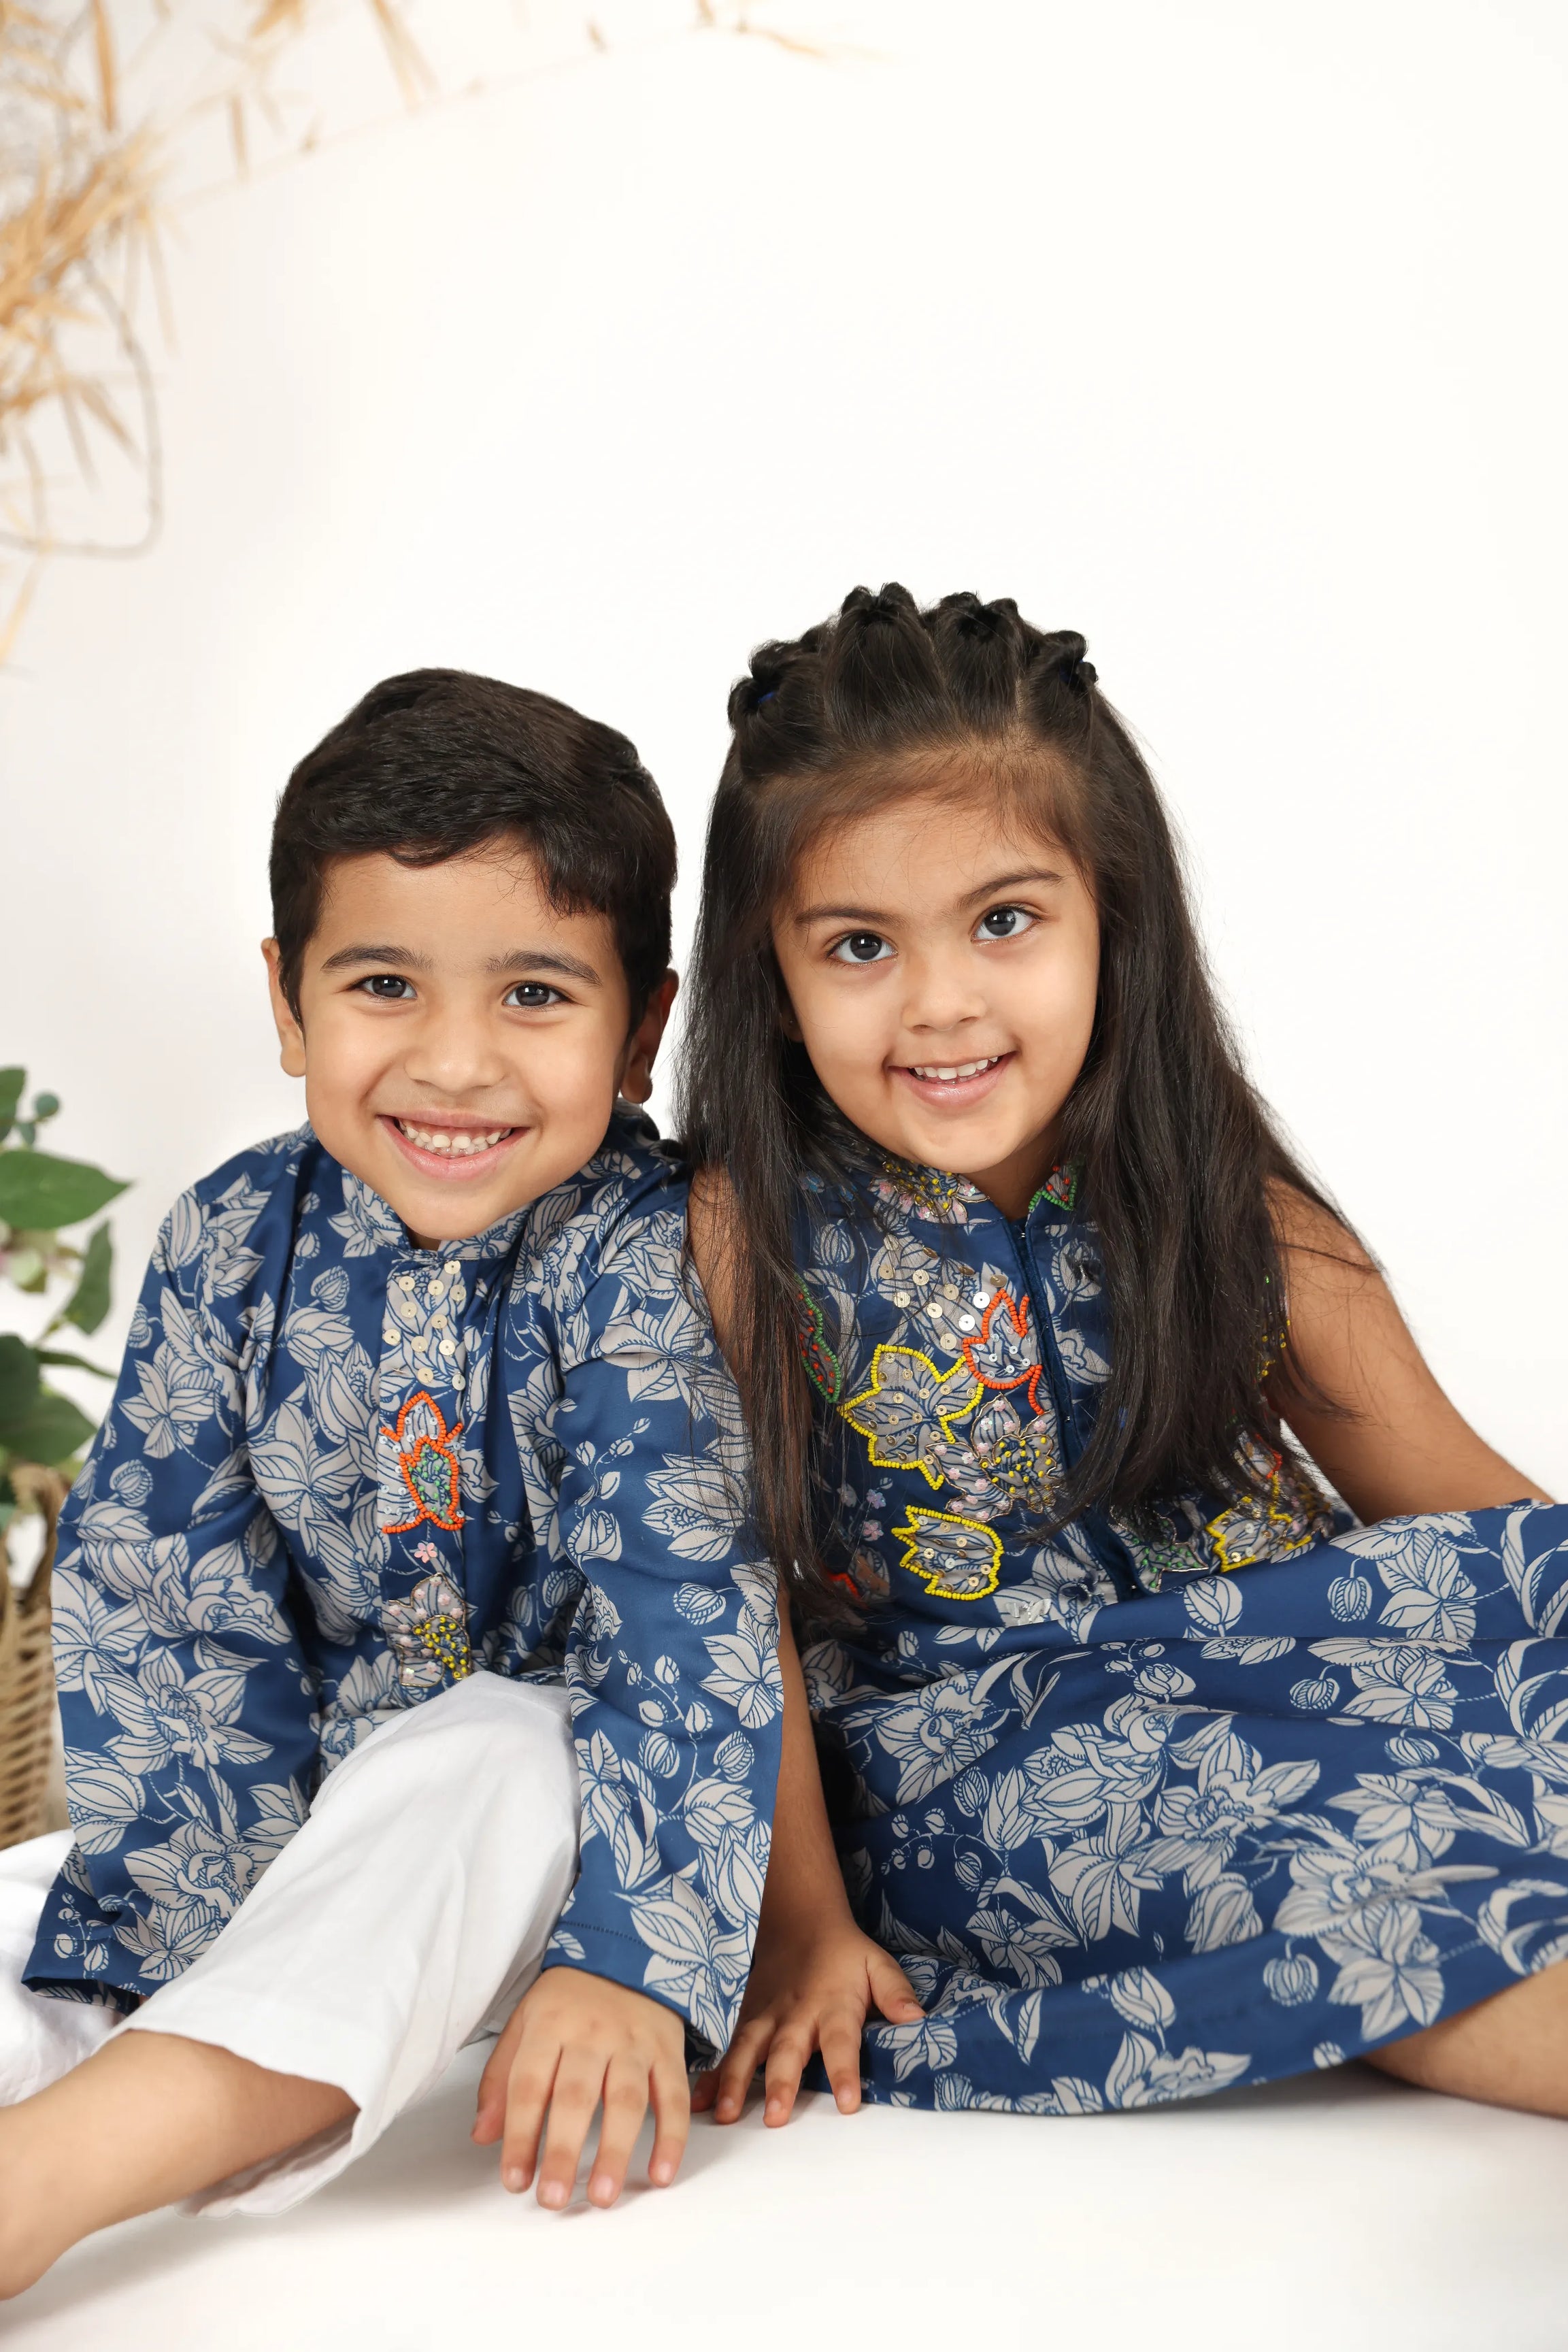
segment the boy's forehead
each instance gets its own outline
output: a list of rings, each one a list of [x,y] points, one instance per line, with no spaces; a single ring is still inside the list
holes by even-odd
[[[319,918],[309,949],[313,961],[340,953],[349,945],[402,947],[465,964],[569,937],[612,954],[612,928],[607,916],[594,909],[564,909],[552,900],[535,853],[521,840],[508,840],[434,863],[417,862],[381,851],[337,856],[327,866]]]

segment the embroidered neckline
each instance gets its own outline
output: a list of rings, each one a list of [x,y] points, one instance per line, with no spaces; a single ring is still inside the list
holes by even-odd
[[[1030,1199],[1028,1214],[1047,1202],[1071,1214],[1077,1203],[1081,1171],[1077,1162],[1057,1164]]]
[[[977,1201],[984,1197],[969,1178],[915,1163],[889,1152],[878,1155],[884,1175],[938,1215],[949,1214],[956,1203]]]

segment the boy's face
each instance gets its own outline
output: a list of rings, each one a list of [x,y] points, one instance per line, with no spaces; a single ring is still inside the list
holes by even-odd
[[[601,1144],[617,1093],[643,1101],[675,983],[669,974],[630,1036],[628,990],[609,918],[595,912],[562,914],[549,902],[530,853],[512,841],[430,866],[406,866],[383,852],[334,860],[318,925],[302,959],[298,1021],[280,991],[276,941],[265,942],[284,1069],[305,1079],[308,1118],[323,1145],[398,1212],[419,1247],[475,1235],[577,1171]]]

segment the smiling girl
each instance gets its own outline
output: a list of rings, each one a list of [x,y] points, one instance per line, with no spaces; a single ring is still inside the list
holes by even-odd
[[[758,1515],[794,1587],[838,1857],[786,1668],[785,1758],[757,1960],[741,2030],[706,2095],[727,2120],[766,2061],[769,2120],[783,2120],[814,2046],[844,2107],[859,2099],[1072,2114],[1184,2097],[1371,2055],[1394,2073],[1478,2097],[1568,2113],[1568,1516],[1466,1425],[1427,1368],[1373,1259],[1293,1156],[1245,1076],[1211,992],[1161,801],[1074,635],[1030,628],[1011,603],[956,595],[925,612],[895,586],[758,656],[729,702],[734,737],[711,820],[683,1113],[688,1148],[706,1166],[692,1229],[757,1434]]]

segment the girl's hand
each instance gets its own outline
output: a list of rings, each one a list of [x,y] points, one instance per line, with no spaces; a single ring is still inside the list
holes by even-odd
[[[757,1955],[736,2035],[717,2069],[699,2076],[693,2092],[694,2111],[712,2110],[721,2125],[738,2119],[758,2066],[765,2066],[765,2122],[781,2126],[793,2110],[803,2072],[814,2051],[821,2050],[838,2110],[849,2115],[861,2105],[860,2044],[866,2020],[873,2009],[892,2023],[910,2022],[925,2014],[905,1974],[887,1952],[855,1926],[846,1909],[825,1928],[759,1936]]]
[[[559,2210],[570,2200],[585,2137],[601,2103],[604,2119],[588,2187],[590,2202],[608,2208],[621,2193],[635,2140],[651,2097],[657,2124],[647,2177],[660,2188],[673,2180],[685,2147],[690,2113],[683,2021],[674,2012],[640,1993],[584,1970],[560,1966],[542,1975],[514,2011],[484,2070],[472,2137],[482,2146],[502,2139],[502,2182],[510,2191],[524,2191],[533,2179],[547,2108],[550,2116],[537,2193],[539,2204]]]

